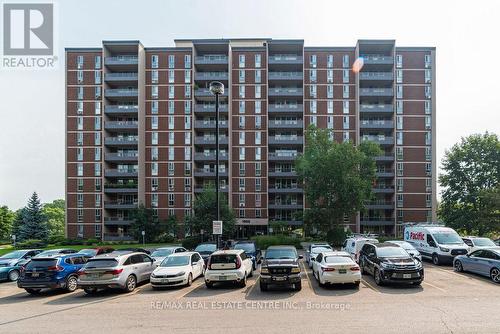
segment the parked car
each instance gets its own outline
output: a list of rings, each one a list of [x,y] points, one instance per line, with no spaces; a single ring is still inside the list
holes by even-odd
[[[117,288],[122,289],[127,292],[133,292],[139,283],[149,280],[154,267],[154,260],[149,256],[142,252],[133,252],[131,253],[117,252],[112,253],[100,255],[88,260],[85,265],[78,274],[78,288],[82,288],[88,294],[92,294],[101,289],[112,288]]]
[[[166,247],[158,248],[152,252],[151,256],[154,260],[156,265],[157,265],[161,264],[164,259],[170,255],[175,253],[179,253],[188,252],[185,248],[177,246],[172,246],[174,247]]]
[[[413,257],[406,252],[403,248],[391,243],[383,243],[377,244],[367,243],[361,248],[359,260],[362,275],[368,273],[374,276],[375,282],[378,285],[391,282],[398,283],[409,283],[415,285],[420,285],[424,278],[424,271],[422,263],[419,259]]]
[[[114,252],[129,253],[136,253],[134,252],[144,253],[150,255],[151,253],[151,251],[143,248],[139,248],[131,247],[129,248],[124,248],[115,250]]]
[[[8,280],[12,281],[16,281],[19,277],[22,266],[26,264],[31,258],[42,251],[37,249],[29,250],[17,250],[0,256],[0,281]]]
[[[35,256],[25,265],[21,271],[17,284],[19,288],[24,288],[29,294],[37,294],[43,289],[64,289],[71,293],[77,289],[77,278],[78,272],[86,262],[87,258],[81,254],[67,254],[65,255],[58,255],[46,257]]]
[[[271,246],[267,248],[261,268],[260,283],[260,287],[261,291],[267,291],[269,285],[280,285],[293,286],[296,291],[301,291],[301,270],[299,260],[303,257],[298,254],[296,248],[293,246]]]
[[[174,253],[163,259],[159,266],[152,272],[150,280],[151,284],[154,289],[157,288],[169,286],[176,286],[183,285],[190,286],[195,279],[204,275],[205,268],[205,264],[200,254],[196,252],[191,252],[183,251],[185,252]]]
[[[452,263],[454,257],[458,255],[464,255],[468,253],[468,247],[463,241],[456,231],[450,228],[435,224],[417,224],[406,226],[404,230],[404,240],[412,244],[421,254],[423,258],[432,260],[433,264],[438,265],[446,263]]]
[[[77,250],[65,248],[61,248],[63,249],[56,249],[46,250],[41,252],[36,255],[35,254],[35,258],[39,258],[38,257],[42,258],[61,255],[77,253]]]
[[[368,242],[373,244],[378,243],[378,240],[371,237],[355,236],[346,239],[343,244],[341,250],[346,252],[349,253],[352,258],[355,262],[359,263],[359,255],[360,251],[365,243],[369,243]]]
[[[477,250],[482,249],[487,249],[492,248],[497,246],[491,239],[483,237],[469,236],[462,238],[463,242],[469,247],[469,253],[471,253]]]
[[[79,254],[83,254],[85,256],[89,258],[91,258],[98,255],[110,253],[114,251],[114,248],[108,247],[100,247],[96,248],[82,249],[78,251]]]
[[[494,283],[500,283],[500,248],[498,247],[488,249],[480,249],[466,255],[461,255],[454,258],[454,270],[458,272],[467,271],[490,277]]]
[[[317,255],[313,264],[313,275],[317,280],[320,286],[324,286],[326,284],[354,284],[359,287],[361,279],[360,267],[354,261],[346,252],[322,252]]]
[[[211,254],[217,250],[217,244],[214,242],[204,242],[206,243],[201,243],[197,246],[196,247],[194,251],[199,253],[202,257],[205,262],[206,265]]]
[[[220,250],[222,251],[217,251],[211,254],[209,258],[205,273],[205,283],[208,288],[213,288],[214,283],[225,282],[231,282],[239,284],[241,287],[245,287],[247,282],[247,277],[251,277],[253,274],[253,265],[251,260],[243,250]]]
[[[498,246],[500,246],[500,238],[496,239],[495,238],[494,243]]]
[[[245,240],[247,241],[239,241],[235,242],[232,248],[235,249],[239,249],[245,251],[246,255],[251,258],[253,265],[253,270],[257,270],[257,265],[261,263],[262,256],[262,252],[261,251],[257,246],[255,242],[256,241]]]
[[[326,243],[312,243],[314,244],[310,244],[306,251],[305,255],[305,259],[309,266],[309,268],[312,268],[313,262],[318,254],[322,252],[330,252],[335,250],[328,244]]]
[[[422,257],[420,253],[413,245],[408,242],[399,240],[392,240],[386,242],[392,243],[402,248],[407,251],[410,255],[417,258],[421,261],[422,261]]]

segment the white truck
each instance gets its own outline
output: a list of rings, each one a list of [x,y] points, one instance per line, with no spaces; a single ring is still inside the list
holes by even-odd
[[[446,227],[442,225],[432,224],[417,224],[413,225],[406,225],[404,231],[404,240],[412,244],[421,254],[423,258],[430,259],[436,265],[447,263],[452,263],[455,256],[460,255],[464,255],[468,253],[468,247],[463,241],[456,231],[451,228]]]

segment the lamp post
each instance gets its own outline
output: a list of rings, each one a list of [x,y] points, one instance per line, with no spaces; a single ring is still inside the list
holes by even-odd
[[[220,221],[220,214],[219,191],[220,184],[219,177],[219,95],[224,94],[224,86],[222,82],[214,81],[209,84],[209,89],[212,94],[215,95],[216,132],[216,188],[216,216],[218,221]],[[220,240],[220,235],[217,235],[217,246],[219,246]]]

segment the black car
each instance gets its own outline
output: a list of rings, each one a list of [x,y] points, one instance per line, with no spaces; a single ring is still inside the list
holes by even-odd
[[[257,265],[261,263],[262,256],[262,252],[261,251],[256,244],[255,241],[247,240],[243,240],[245,241],[239,241],[235,242],[232,248],[233,249],[243,250],[246,254],[247,256],[251,258],[253,265],[253,270],[257,270]]]
[[[260,285],[261,291],[267,291],[269,285],[284,285],[293,286],[296,291],[301,291],[301,270],[299,260],[303,257],[297,254],[297,249],[293,246],[269,246],[266,251],[264,259],[261,266]]]
[[[211,254],[217,250],[217,243],[213,242],[204,242],[206,243],[201,243],[196,247],[194,251],[199,253],[202,257],[206,265]]]
[[[368,273],[374,276],[375,281],[377,285],[382,285],[389,282],[400,283],[407,283],[415,285],[420,285],[424,278],[424,270],[421,261],[417,258],[412,256],[402,248],[394,244],[386,243],[375,244],[367,243],[363,246],[360,252],[359,259],[360,267],[362,274]]]

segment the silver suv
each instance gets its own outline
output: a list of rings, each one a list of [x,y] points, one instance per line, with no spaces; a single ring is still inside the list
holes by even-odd
[[[151,274],[155,267],[154,261],[151,257],[144,253],[132,252],[134,253],[124,253],[114,252],[112,253],[100,255],[90,259],[78,273],[78,288],[82,288],[86,293],[91,294],[96,292],[100,289],[113,288],[119,288],[129,292],[133,291],[136,287],[138,283],[149,280]]]

